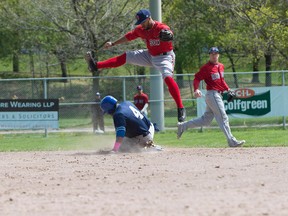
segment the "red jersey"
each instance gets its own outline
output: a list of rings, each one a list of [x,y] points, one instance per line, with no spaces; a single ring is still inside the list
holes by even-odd
[[[207,90],[216,90],[221,92],[226,91],[230,88],[228,86],[224,79],[224,65],[221,63],[214,64],[210,62],[208,62],[200,68],[199,72],[196,73],[195,76],[193,83],[194,89],[195,90],[199,88],[199,84],[201,80],[204,80],[207,86],[206,87]]]
[[[134,98],[134,103],[137,108],[141,111],[146,103],[148,103],[148,96],[144,93],[139,94],[141,95],[137,94],[135,95]]]
[[[167,52],[173,50],[173,45],[172,41],[169,41],[165,42],[160,40],[159,37],[160,31],[163,29],[171,29],[166,25],[157,21],[153,21],[155,22],[152,28],[148,30],[144,29],[141,25],[139,25],[133,30],[127,33],[126,33],[125,37],[130,41],[139,38],[139,37],[143,39],[146,44],[147,48],[149,52],[152,56],[156,56],[162,53]]]

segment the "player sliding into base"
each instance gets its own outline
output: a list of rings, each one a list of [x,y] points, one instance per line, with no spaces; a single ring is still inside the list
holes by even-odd
[[[121,103],[118,103],[117,99],[109,95],[104,97],[101,101],[100,106],[104,113],[109,114],[113,116],[114,125],[116,132],[116,140],[113,147],[112,152],[138,152],[144,149],[153,150],[162,150],[162,148],[153,144],[154,133],[155,131],[154,125],[150,122],[148,118],[139,111],[135,105],[128,101],[125,101]]]
[[[186,117],[186,113],[182,101],[178,85],[173,78],[173,74],[175,61],[175,55],[173,51],[173,34],[169,27],[161,22],[155,21],[151,18],[151,14],[149,10],[143,9],[136,14],[137,22],[134,24],[137,25],[135,29],[127,33],[119,39],[113,42],[107,42],[103,48],[108,48],[140,38],[145,41],[147,49],[142,50],[128,51],[121,55],[102,61],[97,62],[94,55],[95,55],[93,51],[88,51],[85,57],[88,64],[88,69],[93,72],[103,68],[113,68],[121,66],[127,63],[129,64],[142,66],[153,67],[160,71],[170,93],[177,105],[178,118],[178,122],[183,122]]]
[[[224,65],[218,61],[219,57],[219,50],[216,46],[209,49],[209,55],[210,59],[208,63],[207,63],[201,67],[199,72],[195,74],[195,77],[193,83],[194,91],[194,95],[197,99],[202,96],[202,92],[198,88],[201,80],[205,80],[207,91],[205,100],[206,102],[206,109],[204,114],[199,118],[194,119],[186,122],[178,123],[178,128],[177,137],[179,140],[185,130],[186,131],[189,128],[202,127],[210,124],[215,116],[215,118],[219,126],[227,138],[228,144],[231,147],[238,147],[244,144],[245,140],[238,141],[232,134],[230,129],[228,116],[225,111],[224,104],[222,98],[222,94],[224,91],[228,91],[228,100],[232,99],[234,94],[230,89],[224,79]]]

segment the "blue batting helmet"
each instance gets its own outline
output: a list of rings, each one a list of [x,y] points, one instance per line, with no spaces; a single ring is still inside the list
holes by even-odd
[[[108,95],[109,96],[105,96],[101,101],[100,106],[104,113],[104,114],[106,113],[111,114],[115,111],[117,102],[117,99],[112,96]]]

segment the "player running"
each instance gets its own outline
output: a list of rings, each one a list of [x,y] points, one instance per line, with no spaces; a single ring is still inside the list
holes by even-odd
[[[175,55],[173,51],[173,34],[169,27],[161,22],[155,21],[151,18],[151,14],[149,10],[143,9],[136,13],[137,22],[134,24],[137,25],[135,29],[129,32],[114,42],[107,42],[104,47],[108,48],[140,38],[145,41],[147,49],[142,50],[128,51],[123,54],[104,61],[95,61],[94,51],[88,51],[85,57],[88,64],[88,69],[93,72],[103,68],[113,68],[121,66],[125,64],[129,64],[142,66],[153,67],[160,71],[171,95],[176,103],[178,115],[178,122],[183,122],[186,117],[186,113],[182,101],[178,85],[173,78],[173,74],[175,61]]]
[[[209,62],[202,66],[199,72],[195,74],[195,77],[193,82],[194,92],[194,96],[197,98],[202,96],[202,92],[198,88],[201,80],[205,81],[207,87],[206,100],[206,110],[204,114],[199,118],[192,120],[180,123],[178,123],[178,128],[177,137],[179,140],[185,130],[186,131],[189,128],[199,127],[209,125],[212,121],[214,116],[219,126],[227,138],[228,144],[231,147],[236,147],[240,146],[245,143],[245,140],[238,141],[232,134],[230,129],[228,116],[225,111],[224,104],[222,98],[222,93],[225,91],[231,91],[224,79],[224,65],[218,61],[219,57],[219,51],[217,47],[212,47],[209,51],[210,58]]]
[[[107,113],[113,116],[114,125],[116,132],[116,140],[112,151],[117,152],[137,152],[144,148],[151,148],[157,150],[162,150],[162,148],[153,144],[154,132],[155,132],[154,125],[150,122],[148,118],[139,111],[135,105],[128,101],[125,101],[121,103],[118,103],[116,98],[112,96],[108,95],[103,98],[100,104],[101,108],[105,114]]]

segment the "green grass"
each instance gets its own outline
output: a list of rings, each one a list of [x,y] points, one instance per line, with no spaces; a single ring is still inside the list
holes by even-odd
[[[95,135],[91,133],[52,133],[48,134],[48,137],[44,137],[44,132],[37,134],[10,134],[0,135],[0,151],[46,151],[69,150],[90,150],[102,148],[111,144],[111,149],[113,144],[115,136],[114,134],[99,135]]]
[[[167,146],[176,147],[188,147],[186,148],[195,147],[215,147],[213,148],[227,147],[227,144],[225,136],[219,128],[213,129],[204,129],[201,133],[199,129],[191,129],[185,132],[182,136],[180,140],[176,140],[176,131],[171,131],[164,133],[160,133],[156,135],[155,140],[158,143],[162,143]],[[261,128],[254,128],[236,129],[232,128],[232,132],[234,136],[238,139],[242,139],[246,140],[245,147],[270,147],[283,146],[288,147],[288,131],[279,127],[270,129]]]
[[[73,150],[97,150],[103,148],[112,148],[115,138],[115,134],[113,132],[102,135],[95,135],[91,133],[49,133],[47,138],[44,133],[34,134],[4,134],[0,135],[0,152],[13,151],[50,151]],[[204,129],[204,132],[199,132],[199,129],[191,129],[184,133],[180,140],[176,140],[176,130],[170,130],[155,134],[155,143],[156,143],[164,147],[174,147],[195,148],[199,147],[216,148],[220,148],[227,147],[226,139],[221,131],[218,129]],[[232,129],[233,135],[239,139],[245,139],[246,143],[244,147],[288,147],[288,131],[278,128],[268,129],[258,128]]]

